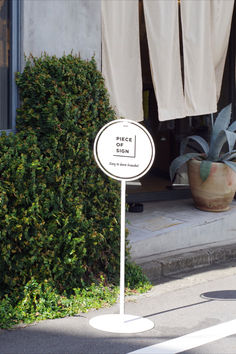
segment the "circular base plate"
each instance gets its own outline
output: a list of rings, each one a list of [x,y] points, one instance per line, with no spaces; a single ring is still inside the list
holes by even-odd
[[[115,333],[137,333],[147,331],[154,327],[154,323],[148,319],[137,316],[124,314],[126,315],[114,314],[110,314],[106,315],[103,315],[92,318],[89,322],[91,326],[99,330]]]

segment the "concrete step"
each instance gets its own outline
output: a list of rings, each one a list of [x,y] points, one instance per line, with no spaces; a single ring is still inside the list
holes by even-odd
[[[151,281],[155,283],[160,281],[163,278],[171,276],[179,273],[188,272],[201,268],[203,268],[222,263],[226,263],[230,261],[236,260],[236,243],[234,244],[224,245],[217,247],[207,248],[175,255],[160,256],[155,259],[139,259],[138,264],[142,267],[143,271]]]
[[[199,210],[195,208],[191,199],[183,199],[185,200],[166,201],[160,202],[144,203],[144,211],[141,213],[127,213],[127,227],[129,231],[129,237],[131,248],[131,258],[144,269],[144,271],[152,281],[157,280],[162,276],[188,270],[192,270],[198,267],[202,267],[229,260],[236,259],[236,201],[234,200],[229,211],[217,213],[205,212]]]

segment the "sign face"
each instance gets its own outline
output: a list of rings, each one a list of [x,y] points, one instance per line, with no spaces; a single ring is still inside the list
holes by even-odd
[[[113,178],[119,180],[124,180],[128,181],[135,180],[146,174],[152,165],[155,155],[155,149],[152,137],[146,129],[139,123],[133,121],[122,119],[115,120],[105,125],[97,134],[94,144],[94,155],[97,163],[104,173]]]

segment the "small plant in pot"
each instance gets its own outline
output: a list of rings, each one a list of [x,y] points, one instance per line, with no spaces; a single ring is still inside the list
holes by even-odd
[[[230,124],[231,114],[231,105],[227,105],[218,115],[213,125],[209,143],[200,136],[194,135],[187,137],[181,142],[180,149],[180,155],[171,162],[170,169],[170,177],[172,182],[177,171],[183,164],[187,163],[189,183],[195,206],[199,209],[206,211],[213,211],[215,212],[228,210],[236,191],[236,161],[236,151],[234,148],[236,140],[236,121]],[[201,147],[202,152],[190,152],[184,154],[185,150],[192,140]],[[225,152],[226,143],[228,148]]]

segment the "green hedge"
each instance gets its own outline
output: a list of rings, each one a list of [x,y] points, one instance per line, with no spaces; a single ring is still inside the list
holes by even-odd
[[[70,291],[74,288],[86,284],[102,275],[109,279],[119,272],[119,184],[104,175],[95,164],[92,151],[94,139],[99,129],[106,123],[116,118],[110,106],[107,92],[101,75],[94,60],[86,62],[73,55],[58,58],[45,55],[39,58],[29,57],[23,73],[18,73],[16,81],[19,88],[21,103],[17,117],[17,134],[8,136],[3,134],[0,138],[0,286],[2,295],[21,288],[32,278],[40,282],[48,279],[61,292],[65,290]]]

